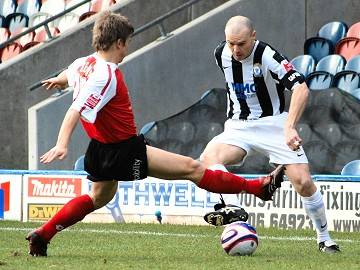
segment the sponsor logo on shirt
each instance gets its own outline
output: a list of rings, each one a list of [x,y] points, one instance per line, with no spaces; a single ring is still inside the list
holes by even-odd
[[[245,100],[252,97],[256,94],[256,90],[255,85],[254,83],[232,83],[232,85],[238,99],[241,100]]]
[[[287,60],[283,60],[285,61],[282,61],[282,64],[286,71],[286,72],[290,72],[289,71],[294,69],[293,65],[289,62]]]
[[[88,98],[85,103],[85,105],[91,109],[94,109],[99,102],[100,102],[101,98],[101,96],[96,94],[91,94]]]

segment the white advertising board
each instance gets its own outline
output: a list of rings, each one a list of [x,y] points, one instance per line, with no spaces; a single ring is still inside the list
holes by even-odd
[[[21,221],[22,199],[22,175],[10,174],[0,174],[0,188],[4,190],[4,220],[16,220]]]

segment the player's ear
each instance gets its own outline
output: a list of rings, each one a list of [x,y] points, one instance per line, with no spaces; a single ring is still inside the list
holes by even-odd
[[[251,34],[251,38],[254,39],[256,39],[256,31],[254,30]]]

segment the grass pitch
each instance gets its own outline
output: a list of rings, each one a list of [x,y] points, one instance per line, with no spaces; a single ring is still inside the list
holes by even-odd
[[[60,233],[52,239],[48,249],[48,257],[32,257],[27,254],[27,242],[24,238],[28,231],[40,225],[35,223],[28,223],[0,221],[0,270],[11,269],[140,269],[246,269],[256,270],[307,269],[331,270],[344,269],[360,269],[360,233],[332,233],[332,237],[336,240],[343,251],[339,254],[323,254],[318,252],[314,231],[302,230],[285,230],[261,228],[256,228],[260,239],[258,248],[252,256],[242,257],[230,257],[222,250],[219,240],[223,229],[207,226],[194,226],[147,224],[98,224],[80,223]]]

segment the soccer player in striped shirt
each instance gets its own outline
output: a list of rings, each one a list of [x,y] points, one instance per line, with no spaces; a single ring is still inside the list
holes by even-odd
[[[64,71],[56,77],[43,81],[44,86],[48,89],[57,88],[63,88],[69,85],[74,88],[73,102],[66,114],[60,129],[56,145],[39,158],[44,165],[57,159],[61,160],[66,157],[71,136],[76,124],[80,121],[91,140],[85,155],[84,164],[89,179],[94,182],[90,193],[70,200],[54,217],[37,229],[29,233],[26,238],[29,242],[29,253],[34,256],[46,256],[48,243],[56,233],[82,220],[85,216],[93,211],[106,205],[114,196],[117,191],[118,181],[128,181],[144,179],[148,176],[171,180],[176,179],[189,179],[200,187],[209,191],[219,193],[234,193],[247,192],[255,195],[264,200],[270,200],[274,192],[282,180],[283,170],[281,165],[270,175],[249,181],[241,177],[219,170],[206,169],[204,165],[198,161],[191,158],[172,153],[147,145],[143,136],[137,134],[129,93],[118,65],[126,55],[130,39],[134,30],[127,18],[108,11],[98,15],[93,31],[93,46],[96,52],[88,56],[77,59]]]
[[[317,241],[321,252],[333,253],[341,250],[331,239],[327,227],[327,221],[322,196],[312,180],[310,175],[307,157],[301,145],[302,141],[296,129],[296,125],[302,114],[309,94],[309,90],[302,75],[296,71],[288,60],[268,44],[256,39],[256,32],[250,19],[242,16],[236,16],[229,19],[225,27],[225,36],[226,40],[215,49],[215,59],[218,66],[224,75],[227,86],[228,107],[227,112],[228,119],[225,123],[224,132],[213,138],[209,143],[202,154],[200,160],[205,163],[208,168],[226,170],[225,165],[243,161],[246,156],[251,154],[255,151],[265,154],[270,160],[270,164],[285,164],[285,172],[295,189],[300,194],[306,212],[315,226],[317,233]],[[284,111],[285,100],[284,95],[285,88],[293,92],[288,113]]]

